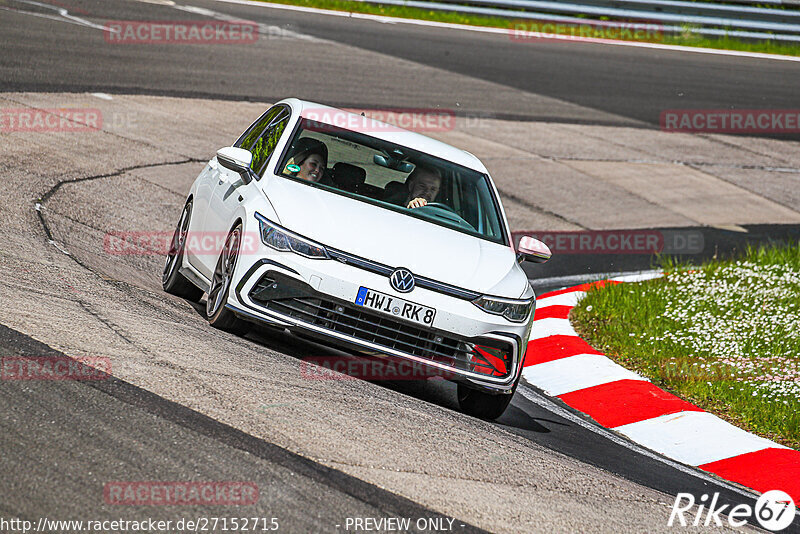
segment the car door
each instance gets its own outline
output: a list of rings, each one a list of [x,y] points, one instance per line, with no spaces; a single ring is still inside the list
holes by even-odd
[[[217,170],[218,165],[215,156],[205,167],[198,177],[193,197],[192,212],[190,220],[189,235],[189,242],[193,245],[185,247],[185,252],[188,262],[203,273],[204,271],[201,267],[203,264],[202,252],[201,248],[195,245],[205,234],[204,228],[206,215],[213,190],[212,184],[216,183],[218,171]]]
[[[220,247],[216,245],[217,237],[209,229],[208,224],[213,228],[219,227],[218,217],[212,214],[209,218],[209,211],[211,207],[211,200],[216,188],[222,186],[229,176],[222,177],[220,173],[224,169],[219,164],[215,156],[209,162],[199,177],[193,200],[193,211],[190,228],[190,238],[193,246],[187,247],[186,252],[188,261],[204,275],[210,277],[217,258]],[[268,110],[245,131],[233,146],[250,150],[277,115],[282,111],[282,106],[274,106]]]
[[[202,261],[204,274],[211,276],[216,265],[216,262],[228,233],[231,229],[237,208],[253,194],[258,194],[256,183],[251,182],[247,183],[239,174],[217,164],[216,181],[212,183],[212,192],[204,224],[205,230],[209,235],[214,236],[214,252],[205,256]],[[278,142],[288,123],[291,114],[288,106],[281,105],[273,108],[264,115],[266,124],[264,128],[259,128],[253,133],[247,132],[240,141],[239,146],[248,150],[254,155],[251,165],[259,180],[261,178]]]

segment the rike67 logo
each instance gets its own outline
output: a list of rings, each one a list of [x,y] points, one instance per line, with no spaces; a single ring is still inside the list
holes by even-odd
[[[724,526],[725,517],[729,526],[734,527],[742,527],[748,524],[757,522],[762,528],[775,532],[786,529],[795,519],[796,509],[795,504],[791,496],[780,490],[770,490],[760,496],[753,507],[748,504],[739,504],[731,508],[729,504],[718,505],[719,493],[714,493],[709,502],[709,494],[703,494],[697,503],[693,494],[687,493],[678,493],[667,524],[671,527],[676,523],[682,526]]]

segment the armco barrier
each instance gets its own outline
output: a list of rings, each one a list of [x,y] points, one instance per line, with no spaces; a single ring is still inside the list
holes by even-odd
[[[355,0],[372,4],[401,6],[514,19],[567,22],[583,24],[629,25],[633,22],[659,23],[662,32],[677,33],[691,33],[716,37],[730,37],[788,42],[800,42],[800,13],[795,2],[763,2],[769,4],[792,7],[794,9],[780,9],[751,6],[670,0],[580,0],[581,3],[540,0],[470,0],[466,6],[462,0]]]

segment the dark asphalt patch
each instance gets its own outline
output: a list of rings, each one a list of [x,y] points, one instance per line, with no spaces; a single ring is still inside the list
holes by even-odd
[[[0,447],[4,452],[0,492],[7,496],[0,508],[0,516],[37,520],[39,516],[66,519],[115,519],[132,509],[141,517],[177,518],[189,516],[261,516],[268,513],[281,519],[281,531],[343,531],[346,517],[394,517],[418,519],[443,517],[426,507],[337,470],[322,465],[109,375],[106,380],[78,381],[37,381],[5,380],[0,383],[6,401],[14,400],[14,408],[0,410]],[[86,473],[104,473],[113,480],[138,480],[142,472],[154,480],[197,480],[199,467],[192,465],[200,459],[207,476],[246,477],[259,482],[261,500],[252,508],[119,507],[110,506],[102,500],[103,476],[86,478]],[[53,357],[70,358],[57,350],[0,324],[0,356]],[[453,523],[455,532],[486,532],[457,519]],[[139,465],[130,465],[125,450],[136,449]],[[19,447],[15,440],[22,437],[28,440],[28,447]],[[26,498],[28,492],[39,493],[34,503]],[[79,421],[89,417],[93,422],[90,429]],[[22,480],[24,488],[8,491]],[[62,455],[62,448],[73,451],[73,455]],[[53,485],[61,476],[70,481]],[[95,433],[105,438],[86,440]],[[50,421],[55,411],[57,419]]]

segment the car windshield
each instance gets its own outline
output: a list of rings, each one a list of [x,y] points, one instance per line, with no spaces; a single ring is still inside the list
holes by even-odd
[[[410,216],[498,243],[507,244],[498,204],[486,175],[427,154],[357,132],[342,129],[303,119],[276,170],[279,175],[297,180]]]

